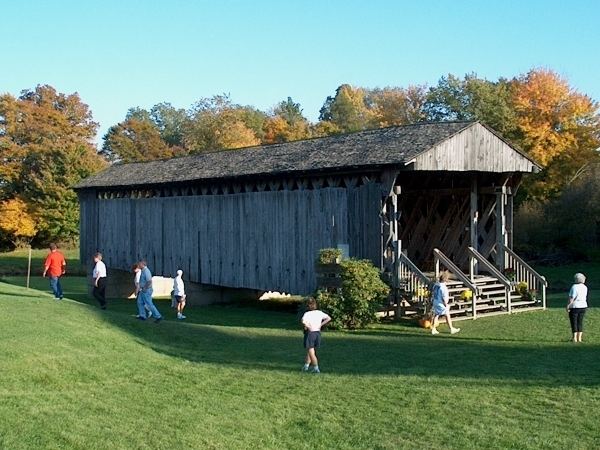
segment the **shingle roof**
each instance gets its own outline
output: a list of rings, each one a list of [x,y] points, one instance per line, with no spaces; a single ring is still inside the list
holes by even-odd
[[[331,170],[356,169],[388,165],[401,165],[440,142],[477,122],[436,122],[393,127],[286,143],[214,152],[208,152],[172,159],[139,163],[115,164],[103,171],[81,181],[75,188],[79,189],[103,187],[136,186],[177,182],[263,176],[275,176],[300,172],[304,173]]]

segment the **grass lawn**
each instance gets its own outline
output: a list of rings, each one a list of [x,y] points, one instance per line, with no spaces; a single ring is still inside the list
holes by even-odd
[[[408,323],[382,324],[356,333],[325,332],[321,356],[322,375],[300,374],[303,352],[294,314],[232,306],[189,308],[185,323],[173,321],[167,302],[159,301],[157,306],[169,319],[159,324],[135,321],[133,301],[113,300],[107,311],[101,311],[87,297],[83,278],[67,277],[63,282],[67,299],[57,303],[50,296],[46,280],[35,278],[32,290],[0,282],[0,449],[62,448],[67,449],[152,449],[345,448],[350,449],[445,448],[468,449],[503,448],[600,449],[600,311],[592,307],[585,320],[584,344],[570,343],[563,293],[550,295],[549,310],[460,322],[461,334],[434,337]],[[23,277],[4,280],[22,285]]]
[[[26,275],[28,266],[28,248],[21,250],[17,250],[0,254],[0,276],[9,275]],[[81,270],[79,260],[79,249],[59,249],[65,256],[67,263],[67,269],[68,273],[72,273],[81,274]],[[49,251],[46,249],[32,249],[31,275],[40,275],[43,270],[43,263]]]

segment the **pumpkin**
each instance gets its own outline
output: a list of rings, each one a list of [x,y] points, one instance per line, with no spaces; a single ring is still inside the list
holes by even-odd
[[[431,328],[431,321],[428,319],[427,319],[424,318],[419,320],[419,325],[423,328],[427,329]]]

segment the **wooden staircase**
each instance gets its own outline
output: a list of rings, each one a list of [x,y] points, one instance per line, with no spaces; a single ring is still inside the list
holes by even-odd
[[[422,272],[403,254],[397,260],[397,296],[401,299],[397,302],[396,315],[424,315],[430,312],[431,306],[430,291],[441,270],[450,271],[450,279],[447,283],[450,296],[450,312],[453,319],[460,320],[502,314],[507,314],[538,309],[545,309],[545,291],[547,284],[545,279],[520,259],[515,263],[517,257],[511,250],[508,259],[519,269],[513,272],[521,274],[510,280],[491,263],[474,249],[469,246],[470,258],[470,269],[467,275],[439,250],[434,249],[435,272]]]
[[[507,291],[505,285],[496,278],[488,275],[478,275],[473,278],[473,283],[476,287],[479,293],[473,302],[472,298],[465,298],[464,292],[472,292],[469,287],[459,280],[451,279],[447,284],[451,298],[450,305],[450,313],[453,318],[464,319],[489,315],[504,314],[508,313],[509,311],[513,313],[520,309],[529,309],[539,306],[537,299],[524,300],[522,294],[516,291],[516,284],[513,284],[511,289]],[[473,307],[475,307],[475,314],[473,314]]]

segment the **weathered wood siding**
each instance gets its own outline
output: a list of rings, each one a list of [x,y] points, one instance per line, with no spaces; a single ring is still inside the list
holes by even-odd
[[[363,257],[377,256],[377,249],[373,250],[360,243],[361,235],[375,245],[375,223],[378,219],[374,198],[376,186],[357,188],[350,202],[346,188],[327,188],[312,190],[243,193],[237,194],[134,199],[128,198],[98,199],[82,195],[81,247],[82,259],[88,258],[97,248],[103,252],[108,267],[125,270],[139,258],[146,258],[153,273],[172,277],[177,268],[182,267],[190,281],[227,287],[282,291],[303,294],[311,292],[315,287],[314,262],[319,249],[346,242],[351,243],[351,253]],[[351,220],[364,220],[367,227],[355,226],[352,241],[348,233],[348,209],[350,205],[360,215]]]
[[[80,260],[82,264],[90,264],[91,255],[97,251],[96,247],[98,240],[98,201],[96,197],[95,191],[83,191],[78,193],[80,208]]]
[[[471,171],[494,172],[534,172],[533,162],[513,149],[506,143],[480,124],[476,123],[439,144],[422,154],[417,156],[414,161],[414,170],[441,171]]]
[[[371,260],[375,266],[380,268],[381,264],[382,248],[381,215],[382,200],[381,185],[378,183],[370,183],[357,187],[348,189],[348,234],[350,250],[350,256],[358,258]]]

